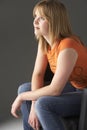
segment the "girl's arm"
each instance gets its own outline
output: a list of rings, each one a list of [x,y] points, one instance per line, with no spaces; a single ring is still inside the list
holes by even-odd
[[[25,92],[19,95],[16,99],[13,104],[13,109],[12,113],[15,114],[22,101],[26,100],[30,100],[34,101],[38,99],[39,97],[44,96],[57,96],[55,95],[59,96],[61,93],[65,85],[68,80],[71,73],[72,72],[78,57],[78,56],[77,52],[73,49],[71,48],[67,48],[69,49],[65,49],[61,51],[58,57],[57,64],[57,66],[55,74],[50,84],[51,85],[45,86],[42,88],[37,89],[39,90],[34,90],[30,92]]]
[[[62,51],[61,51],[58,57],[57,64],[57,68],[54,76],[50,84],[51,85],[45,86],[42,88],[35,91],[29,92],[24,93],[21,95],[20,96],[22,100],[37,100],[39,97],[44,96],[54,96],[58,95],[58,97],[61,93],[65,85],[68,80],[70,75],[73,70],[74,67],[77,60],[78,55],[76,51],[74,49],[71,48],[65,49]]]
[[[31,81],[31,87],[32,91],[34,91],[44,86],[44,77],[47,66],[47,62],[48,64],[47,59],[46,53],[45,55],[41,48],[41,46],[39,43],[38,48],[37,55],[34,68]],[[31,109],[34,105],[34,101],[32,101],[32,106]]]
[[[31,87],[32,91],[34,91],[44,86],[44,77],[48,62],[47,63],[47,58],[46,54],[42,51],[41,46],[42,45],[38,44],[38,47],[36,59],[33,72],[31,82]],[[16,117],[17,117],[19,116],[15,114],[15,116],[12,111],[13,111],[13,106],[15,107],[20,106],[20,102],[16,105],[17,104],[13,105],[12,105],[11,113]],[[35,101],[32,101],[31,111],[32,110],[34,110],[34,105]],[[21,97],[19,96],[18,95],[16,99],[18,99],[18,97]],[[14,100],[16,101],[18,100]]]
[[[46,54],[42,51],[40,44],[39,43],[38,48],[37,55],[34,68],[32,76],[31,84],[32,82],[32,91],[40,88],[43,87],[44,83],[44,77],[47,66],[47,62],[48,64],[47,59],[47,58]]]

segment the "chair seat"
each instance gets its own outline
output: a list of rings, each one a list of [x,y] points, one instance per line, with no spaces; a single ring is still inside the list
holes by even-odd
[[[78,130],[79,118],[78,116],[73,116],[75,117],[62,117],[62,121],[64,125],[65,129],[66,130]]]

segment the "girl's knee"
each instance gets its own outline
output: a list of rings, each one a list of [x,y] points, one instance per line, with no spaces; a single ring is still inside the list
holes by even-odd
[[[18,87],[18,94],[28,91],[32,90],[31,89],[31,83],[25,83],[21,85]]]
[[[48,105],[47,100],[48,96],[42,96],[44,97],[40,97],[35,103],[35,108],[36,112],[39,111],[41,110],[39,109],[46,109],[47,107],[47,103]]]

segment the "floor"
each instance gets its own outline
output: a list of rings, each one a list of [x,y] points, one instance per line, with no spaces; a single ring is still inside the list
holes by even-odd
[[[0,126],[0,130],[23,130],[22,123],[22,119],[17,119],[14,118],[10,119],[6,121],[1,123]]]

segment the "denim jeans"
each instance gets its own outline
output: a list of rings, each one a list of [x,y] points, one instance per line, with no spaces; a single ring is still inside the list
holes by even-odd
[[[78,115],[80,114],[81,100],[82,95],[82,91],[76,89],[69,84],[71,83],[67,83],[61,95],[59,96],[43,96],[38,99],[35,104],[35,108],[37,116],[39,120],[43,130],[64,130],[64,126],[62,120],[61,122],[61,117],[74,116]],[[33,130],[33,128],[29,125],[28,120],[29,115],[31,107],[31,101],[24,101],[22,104],[21,109],[23,120],[23,122],[24,130]],[[18,94],[23,93],[21,92],[31,91],[31,83],[25,83],[21,85],[20,85],[18,89]]]

